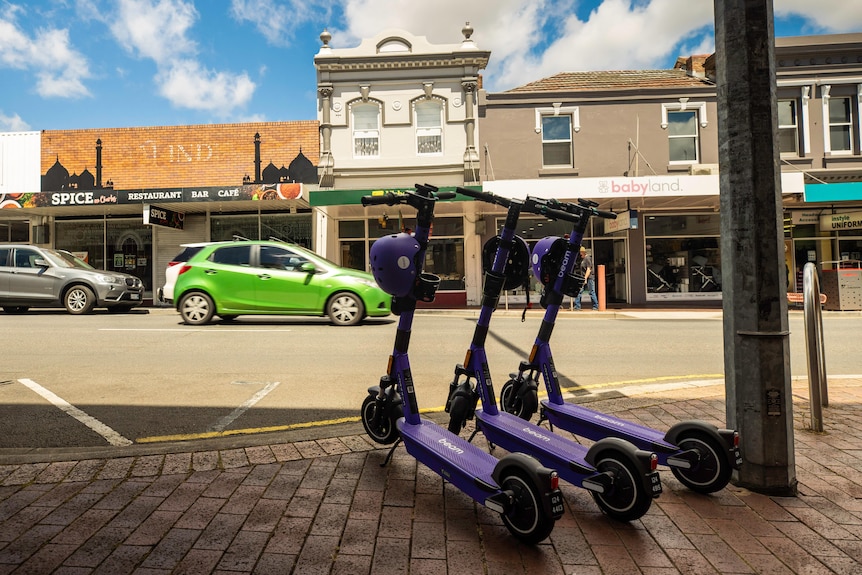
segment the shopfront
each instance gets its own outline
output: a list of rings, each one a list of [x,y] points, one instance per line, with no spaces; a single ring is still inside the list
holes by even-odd
[[[164,271],[168,263],[179,251],[182,244],[206,241],[230,240],[239,237],[250,239],[277,239],[309,247],[313,245],[313,220],[310,209],[303,197],[302,184],[250,184],[236,187],[208,187],[119,191],[40,192],[21,195],[3,210],[3,216],[14,213],[16,217],[0,221],[0,231],[8,229],[10,240],[37,243],[71,251],[98,269],[119,271],[140,277],[145,286],[145,299],[149,301],[164,282]],[[154,212],[168,216],[161,220],[149,216]]]

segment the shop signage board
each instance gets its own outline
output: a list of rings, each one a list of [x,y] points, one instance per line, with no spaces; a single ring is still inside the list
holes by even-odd
[[[719,175],[695,175],[636,177],[608,177],[586,178],[508,180],[497,180],[483,183],[483,190],[506,197],[523,198],[528,194],[550,199],[569,200],[575,198],[606,199],[621,198],[640,198],[678,196],[718,196],[720,188]],[[805,187],[803,175],[799,173],[781,173],[782,194],[803,193]]]
[[[155,225],[179,230],[183,230],[184,220],[184,214],[167,208],[145,204],[143,210],[143,221],[144,225]]]
[[[862,212],[849,212],[845,213],[828,214],[820,216],[820,229],[824,231],[829,230],[833,231],[848,230],[855,230],[862,229]]]
[[[94,190],[69,190],[54,192],[40,192],[15,194],[14,205],[4,205],[10,208],[59,207],[93,205],[115,205],[146,204],[158,202],[186,203],[199,202],[257,200],[292,200],[303,199],[303,185],[298,183],[286,184],[252,184],[230,187],[207,187],[129,190],[100,189]]]
[[[637,221],[638,216],[636,210],[631,210],[617,214],[617,219],[604,219],[604,233],[607,234],[632,229],[638,229]]]
[[[824,202],[855,201],[862,200],[862,182],[837,182],[839,183],[817,184],[805,184],[804,189],[804,198],[806,202]]]

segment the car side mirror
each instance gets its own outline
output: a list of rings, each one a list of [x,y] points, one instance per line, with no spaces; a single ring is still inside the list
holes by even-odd
[[[38,257],[33,260],[33,264],[37,267],[43,267],[45,268],[50,267],[49,265],[45,259],[40,257]]]
[[[299,271],[309,274],[312,274],[316,272],[316,267],[313,263],[309,262],[303,262],[299,267]]]

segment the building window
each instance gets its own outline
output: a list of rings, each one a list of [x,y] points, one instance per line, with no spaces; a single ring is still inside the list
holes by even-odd
[[[778,108],[779,138],[779,149],[782,154],[798,154],[798,146],[799,138],[798,125],[797,104],[795,100],[779,100],[777,104]]]
[[[846,97],[830,97],[828,101],[828,117],[830,150],[834,153],[852,153],[852,147],[851,99]]]
[[[434,101],[420,101],[415,104],[415,114],[416,136],[417,153],[420,155],[433,155],[442,154],[442,107],[441,103]]]
[[[682,163],[696,163],[698,159],[698,119],[696,110],[687,110],[683,111],[667,111],[669,146],[669,159],[671,163],[677,162]]]
[[[370,103],[364,104],[355,104],[351,107],[352,113],[352,117],[354,149],[354,157],[379,157],[379,124],[380,110],[377,104]]]
[[[541,124],[543,155],[543,167],[573,167],[572,132],[572,117],[566,113],[559,115],[542,115]]]

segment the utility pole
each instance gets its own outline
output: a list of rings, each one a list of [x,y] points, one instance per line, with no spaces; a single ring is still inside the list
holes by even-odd
[[[776,81],[774,55],[774,22],[772,0],[715,0],[715,25],[720,179],[721,236],[726,393],[728,425],[740,432],[743,466],[733,477],[736,484],[758,492],[777,495],[796,495],[797,486],[795,467],[789,349],[789,331],[782,251],[783,237],[780,168],[777,141]]]

